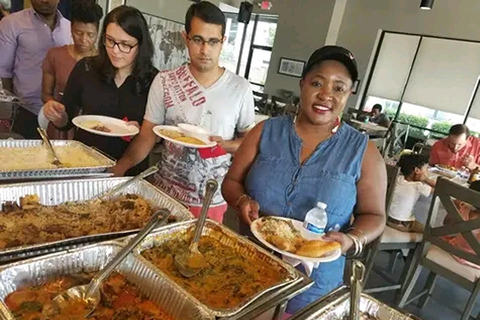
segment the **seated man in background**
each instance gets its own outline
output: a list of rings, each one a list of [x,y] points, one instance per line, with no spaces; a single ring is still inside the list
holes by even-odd
[[[433,146],[431,151],[429,165],[446,165],[459,169],[463,167],[473,170],[479,166],[480,160],[480,139],[470,135],[469,129],[466,125],[458,124],[450,128],[448,137],[447,137],[436,142]]]
[[[431,193],[436,184],[436,180],[428,179],[427,172],[428,159],[420,154],[404,154],[400,159],[397,164],[400,168],[401,175],[399,175],[397,179],[387,220],[387,225],[392,228],[396,229],[403,232],[410,232],[423,233],[424,227],[421,223],[417,221],[412,213],[414,207],[420,196],[428,197]]]
[[[370,122],[375,123],[381,126],[385,127],[389,127],[390,123],[390,120],[388,116],[384,113],[382,113],[382,106],[379,104],[375,104],[372,108],[370,120]]]

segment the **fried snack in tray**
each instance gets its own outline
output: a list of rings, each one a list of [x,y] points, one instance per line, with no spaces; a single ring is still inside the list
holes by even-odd
[[[303,238],[300,232],[293,225],[291,221],[279,219],[272,217],[263,217],[259,230],[265,239],[267,241],[281,250],[296,254],[302,256],[314,258],[317,258],[322,256],[329,252],[341,247],[340,243],[334,241],[312,240],[307,240]]]
[[[97,200],[76,202],[67,202],[59,205],[47,206],[40,204],[38,195],[28,195],[20,199],[20,206],[15,202],[3,202],[0,214],[0,249],[10,248],[25,245],[40,244],[83,236],[136,229],[141,228],[149,219],[153,213],[153,209],[148,201],[139,195],[127,194],[110,199],[101,201]]]
[[[260,292],[280,282],[288,276],[285,270],[274,267],[262,260],[244,257],[233,248],[228,246],[211,236],[202,236],[199,243],[199,250],[204,255],[207,265],[200,273],[190,278],[183,277],[174,264],[174,256],[187,250],[192,236],[190,232],[180,237],[175,237],[159,246],[143,251],[141,254],[174,281],[207,306],[214,309],[226,309],[235,307]]]
[[[115,272],[105,280],[100,289],[101,295],[101,299],[99,304],[92,315],[89,319],[96,320],[119,319],[142,320],[146,319],[153,320],[173,320],[165,314],[159,306],[144,296],[138,288],[127,280],[124,276]],[[56,295],[73,286],[87,284],[94,274],[78,274],[80,275],[62,276],[38,286],[23,288],[16,291],[8,295],[5,299],[5,303],[16,319],[22,320],[41,319],[45,319],[42,315],[42,309],[48,306]],[[81,300],[74,300],[65,307],[60,314],[47,318],[50,320],[82,320],[89,306]]]

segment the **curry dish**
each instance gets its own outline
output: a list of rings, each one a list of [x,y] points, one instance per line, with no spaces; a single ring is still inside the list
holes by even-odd
[[[235,307],[262,291],[275,285],[288,277],[287,272],[279,267],[273,266],[262,260],[243,256],[240,253],[211,236],[202,236],[199,243],[199,251],[204,255],[207,265],[194,277],[186,278],[181,275],[174,264],[174,256],[186,251],[190,242],[187,235],[183,237],[175,237],[156,247],[143,251],[142,255],[187,291],[208,307],[214,309],[227,309]]]
[[[84,319],[85,312],[88,306],[80,300],[70,303],[58,314],[51,316],[42,316],[42,311],[44,308],[48,311],[49,305],[54,297],[58,294],[74,286],[78,285],[87,284],[91,280],[92,275],[79,275],[75,276],[64,276],[35,287],[30,287],[18,290],[8,295],[4,301],[17,320],[31,320],[35,319],[42,320],[79,320]],[[173,320],[167,316],[157,304],[146,298],[136,286],[131,283],[122,275],[118,273],[113,273],[103,284],[100,289],[101,295],[101,299],[99,304],[92,315],[89,319],[98,320]]]
[[[152,215],[153,209],[148,201],[139,195],[127,194],[110,199],[99,201],[68,202],[58,205],[48,206],[40,204],[39,198],[36,194],[20,198],[20,205],[15,202],[5,202],[2,206],[0,213],[0,249],[15,247],[23,245],[29,245],[45,243],[83,236],[137,229],[143,227]]]

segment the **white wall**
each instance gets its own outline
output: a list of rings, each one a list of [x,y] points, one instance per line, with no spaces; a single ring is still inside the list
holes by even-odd
[[[335,0],[277,0],[273,2],[275,11],[279,16],[279,21],[269,69],[266,83],[265,92],[278,95],[280,94],[279,90],[283,89],[294,91],[298,96],[299,92],[299,78],[292,77],[278,74],[278,70],[280,58],[283,57],[306,61],[314,50],[324,45],[326,40],[335,4]]]
[[[351,50],[356,57],[359,67],[360,79],[363,80],[379,29],[402,32],[472,40],[480,40],[480,1],[476,0],[436,0],[433,9],[429,11],[424,11],[419,9],[420,0],[348,0],[343,18],[337,43]],[[349,105],[355,104],[356,97],[351,97]]]

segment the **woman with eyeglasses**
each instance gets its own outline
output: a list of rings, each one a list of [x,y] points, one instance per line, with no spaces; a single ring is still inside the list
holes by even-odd
[[[71,32],[73,40],[73,44],[53,48],[48,51],[42,67],[43,72],[42,87],[42,101],[45,103],[51,100],[60,101],[69,76],[77,62],[86,57],[94,56],[98,54],[96,47],[98,36],[99,23],[103,15],[103,9],[93,0],[77,0],[72,5],[71,28]],[[57,131],[53,126],[49,126],[49,136],[55,138],[66,138],[72,134],[68,135],[66,131]]]
[[[97,56],[80,60],[74,68],[68,80],[61,103],[53,100],[47,102],[44,106],[44,115],[57,129],[66,131],[73,127],[71,120],[79,114],[88,115],[102,115],[122,119],[129,122],[133,125],[139,126],[143,120],[150,85],[158,72],[152,65],[152,60],[154,48],[145,19],[138,9],[124,5],[114,9],[106,16],[101,33],[102,40],[99,46]],[[130,142],[120,138],[96,135],[77,128],[74,139],[99,149],[116,159],[120,159]],[[126,173],[134,175],[147,167],[147,161],[143,161]]]

